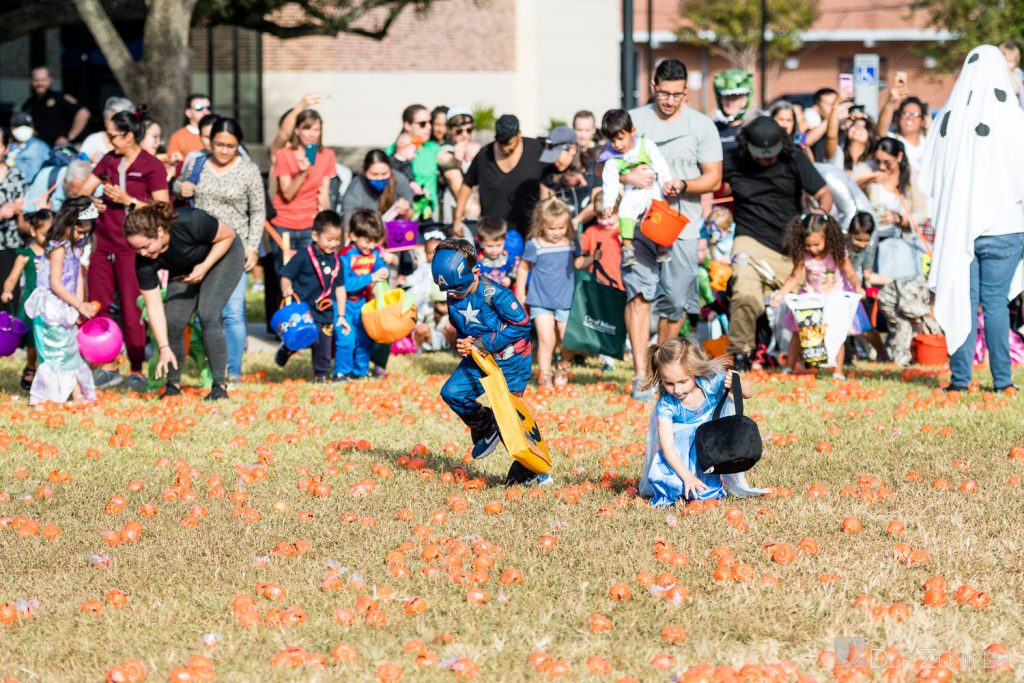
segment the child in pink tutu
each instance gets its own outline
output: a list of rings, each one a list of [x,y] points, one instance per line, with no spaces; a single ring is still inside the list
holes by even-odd
[[[92,234],[99,213],[88,196],[67,200],[53,222],[46,240],[46,258],[40,260],[36,288],[25,303],[26,314],[33,318],[33,332],[40,363],[30,389],[30,405],[48,402],[88,402],[96,399],[95,387],[91,371],[79,352],[77,336],[79,318],[89,319],[95,315],[95,309],[85,301],[81,262],[82,253]]]
[[[771,305],[777,307],[782,303],[786,295],[794,291],[803,282],[800,292],[820,295],[828,306],[828,297],[845,291],[854,292],[863,298],[864,292],[860,280],[848,256],[842,232],[836,220],[828,214],[816,214],[812,213],[794,219],[787,228],[785,246],[794,266],[790,275],[772,298]],[[782,321],[794,334],[788,350],[787,365],[789,371],[793,370],[801,356],[801,351],[797,321],[790,311]],[[833,377],[843,379],[844,349],[840,346],[836,358]],[[866,316],[861,308],[854,319],[851,334],[861,334]]]

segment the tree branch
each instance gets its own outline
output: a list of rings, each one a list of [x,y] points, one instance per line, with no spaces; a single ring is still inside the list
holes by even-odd
[[[138,89],[139,81],[135,63],[123,39],[118,32],[102,4],[101,0],[72,0],[83,22],[87,27],[104,55],[113,74],[131,95],[138,97],[137,92],[130,92]]]
[[[332,16],[308,0],[300,0],[293,3],[299,5],[305,14],[314,20],[287,25],[283,25],[273,20],[255,13],[247,13],[235,16],[225,16],[223,22],[212,19],[214,24],[225,23],[263,32],[281,39],[289,39],[307,36],[335,36],[341,33],[356,35],[375,40],[384,40],[397,18],[410,6],[420,9],[428,8],[431,0],[371,0],[346,9],[344,13]],[[387,6],[387,16],[374,30],[353,25],[372,11]]]

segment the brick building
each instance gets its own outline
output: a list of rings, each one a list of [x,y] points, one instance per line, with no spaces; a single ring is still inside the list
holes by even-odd
[[[873,53],[880,57],[881,94],[885,97],[887,80],[891,72],[898,70],[907,72],[910,89],[934,110],[940,109],[952,88],[956,76],[937,72],[929,59],[915,54],[915,50],[946,35],[927,26],[926,18],[921,13],[911,14],[911,0],[883,4],[867,3],[856,0],[820,0],[816,23],[802,35],[803,48],[783,63],[768,63],[767,97],[768,103],[782,96],[809,93],[821,87],[837,87],[840,73],[851,73],[854,54]],[[691,71],[691,106],[709,111],[715,108],[711,79],[715,73],[731,66],[706,48],[680,43],[675,35],[684,22],[679,0],[653,0],[653,30],[648,38],[648,1],[634,0],[634,39],[637,45],[638,83],[645,85],[649,81],[648,44],[652,46],[654,64],[665,58],[674,57],[683,60]],[[639,94],[642,102],[646,97],[646,85]]]
[[[400,128],[400,111],[410,103],[494,109],[495,114],[517,112],[528,135],[543,135],[553,120],[567,120],[581,107],[599,113],[620,103],[621,0],[437,0],[429,13],[404,12],[383,41],[348,35],[285,40],[229,27],[193,30],[193,90],[211,93],[215,110],[239,118],[251,144],[270,138],[280,115],[309,91],[330,96],[319,108],[325,120],[325,142],[336,147],[365,147],[390,143]],[[891,70],[907,71],[912,91],[937,110],[952,87],[952,76],[936,73],[914,49],[942,35],[926,27],[924,17],[910,15],[910,0],[881,5],[849,0],[820,0],[818,22],[803,35],[804,46],[786,62],[769,65],[768,100],[837,84],[840,73],[849,72],[854,54],[875,52],[880,58],[882,83]],[[40,32],[0,46],[0,119],[28,95],[27,67],[31,63],[49,63],[60,88],[65,88],[93,109],[96,126],[104,98],[120,92],[92,38],[82,26]],[[680,43],[675,35],[683,20],[679,0],[652,0],[653,31],[648,35],[647,0],[635,0],[634,30],[640,103],[647,100],[648,44],[655,62],[668,57],[681,58],[691,69],[690,105],[709,112],[715,108],[710,78],[728,65],[708,49]],[[141,53],[141,24],[118,26],[134,54]]]

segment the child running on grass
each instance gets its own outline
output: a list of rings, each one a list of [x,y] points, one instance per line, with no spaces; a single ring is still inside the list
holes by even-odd
[[[441,389],[441,397],[470,429],[473,442],[472,455],[479,460],[497,449],[500,434],[492,409],[481,405],[477,400],[484,392],[480,379],[485,376],[471,356],[474,347],[482,353],[490,354],[502,371],[510,392],[521,397],[531,376],[532,354],[530,339],[530,317],[510,290],[482,276],[476,260],[476,252],[471,244],[461,239],[447,239],[439,245],[432,262],[432,271],[435,282],[447,295],[450,324],[456,329],[456,350],[464,358]],[[517,461],[511,465],[505,484],[545,484],[551,479],[549,474],[534,474]]]
[[[39,263],[37,287],[25,302],[25,312],[35,320],[33,328],[36,346],[43,360],[33,380],[30,392],[30,405],[50,401],[64,404],[70,398],[75,403],[94,401],[96,397],[93,374],[79,352],[77,336],[79,318],[90,319],[96,314],[96,308],[85,300],[85,288],[80,261],[99,214],[90,197],[78,197],[66,201],[47,234],[46,258]]]
[[[827,296],[844,291],[854,291],[863,298],[864,292],[860,280],[847,254],[845,241],[837,221],[828,214],[811,213],[794,219],[786,229],[786,249],[794,265],[792,272],[778,292],[772,297],[771,304],[775,308],[782,303],[786,295],[793,291],[804,281],[801,293],[812,293]],[[791,311],[783,321],[794,333],[789,348],[787,362],[789,371],[794,370],[801,354],[797,322]],[[844,379],[843,373],[844,349],[840,346],[832,376],[838,379]],[[853,333],[859,335],[862,331],[855,322]]]
[[[704,500],[724,497],[727,491],[738,496],[757,495],[767,492],[748,487],[743,473],[723,476],[703,473],[697,467],[695,432],[700,425],[710,420],[719,401],[731,401],[729,394],[735,373],[727,372],[720,361],[708,359],[699,345],[686,338],[673,338],[662,344],[650,347],[647,353],[647,375],[643,390],[657,389],[658,397],[651,419],[645,463],[641,476],[640,491],[643,496],[650,497],[653,506],[670,506],[681,500]],[[753,396],[752,387],[748,384],[742,387],[744,399]],[[730,404],[723,409],[723,414],[733,414]]]
[[[25,312],[25,303],[36,288],[38,265],[45,257],[45,249],[46,237],[54,218],[53,212],[48,209],[40,209],[27,217],[31,232],[31,239],[22,247],[17,249],[15,262],[9,275],[3,286],[3,291],[0,300],[3,304],[7,304],[13,300],[15,291],[24,273],[24,286],[21,291],[17,317],[27,324],[29,329],[22,341],[26,348],[27,360],[21,379],[22,390],[29,391],[36,372],[38,358],[34,341],[32,319]]]

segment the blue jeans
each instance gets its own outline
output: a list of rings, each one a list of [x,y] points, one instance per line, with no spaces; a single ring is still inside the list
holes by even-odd
[[[977,331],[977,310],[980,303],[984,319],[984,333],[989,355],[989,362],[995,388],[1003,388],[1012,384],[1012,370],[1009,345],[1009,317],[1007,296],[1012,277],[1024,254],[1024,233],[976,238],[974,244],[975,256],[970,266],[971,331],[962,346],[952,355],[950,362],[952,386],[965,387],[969,385],[972,377],[972,364]]]
[[[241,377],[243,357],[247,334],[246,311],[246,294],[248,275],[244,271],[237,285],[232,292],[223,310],[222,316],[227,347],[227,373],[229,378]]]

